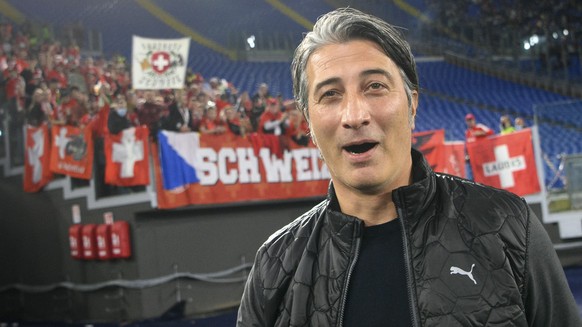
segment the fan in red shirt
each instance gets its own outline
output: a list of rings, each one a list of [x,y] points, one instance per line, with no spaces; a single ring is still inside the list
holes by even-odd
[[[200,133],[205,134],[222,134],[226,132],[226,128],[223,121],[218,118],[217,111],[216,107],[210,106],[212,107],[207,108],[204,118],[202,120],[200,127]]]
[[[261,114],[258,127],[258,133],[265,134],[269,134],[280,135],[284,134],[284,123],[287,117],[287,114],[281,111],[281,107],[279,101],[275,98],[269,98],[267,101],[267,106],[264,113]]]
[[[285,124],[285,135],[286,135],[297,144],[302,146],[306,146],[309,141],[309,128],[308,124],[303,115],[300,111],[296,109],[294,104],[291,106],[287,106],[286,111],[288,114],[288,118]]]
[[[465,120],[467,125],[467,128],[465,133],[466,141],[469,142],[478,140],[494,134],[494,131],[485,125],[480,123],[476,123],[475,116],[470,113],[465,116]]]
[[[59,88],[67,88],[68,86],[68,80],[64,71],[64,65],[62,62],[58,62],[53,69],[49,70],[46,74],[46,80],[57,80],[59,83]]]

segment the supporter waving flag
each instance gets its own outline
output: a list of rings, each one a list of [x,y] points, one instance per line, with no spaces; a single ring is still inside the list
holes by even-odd
[[[105,138],[105,152],[106,162],[105,183],[112,185],[123,186],[149,185],[149,152],[148,139],[149,131],[146,126],[141,126],[124,129],[121,133],[115,134],[108,134]]]
[[[530,128],[525,130],[509,134],[493,136],[476,142],[467,142],[467,149],[470,159],[475,181],[495,187],[507,190],[521,196],[538,193],[540,192],[540,188],[535,161],[532,142],[532,134]]]
[[[24,192],[37,192],[43,188],[52,178],[52,174],[49,169],[50,161],[50,144],[49,140],[48,127],[46,122],[38,127],[27,125],[26,130],[26,143],[25,160],[23,186]]]
[[[53,126],[52,131],[52,141],[50,167],[51,172],[62,174],[81,179],[90,179],[92,174],[94,153],[93,144],[92,133],[90,128],[82,129],[70,126]]]

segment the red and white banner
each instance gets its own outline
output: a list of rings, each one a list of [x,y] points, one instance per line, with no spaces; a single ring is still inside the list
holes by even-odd
[[[540,187],[537,172],[532,142],[532,134],[530,128],[522,131],[516,132],[509,134],[492,136],[475,142],[469,142],[466,144],[475,181],[480,183],[507,190],[521,196],[533,194],[540,192]]]
[[[139,126],[126,129],[115,135],[111,134],[105,135],[104,148],[106,161],[105,172],[105,183],[110,185],[125,186],[148,185],[150,180],[149,177],[149,150],[148,139],[149,131],[146,126]]]
[[[134,89],[179,89],[184,86],[190,42],[190,38],[170,39],[155,39],[133,36],[132,49],[132,85]]]
[[[445,129],[440,129],[413,133],[412,138],[412,146],[423,154],[431,167],[436,172],[440,172],[466,178],[464,154],[464,142],[445,142]]]
[[[90,128],[82,129],[70,126],[52,126],[52,140],[51,153],[50,170],[55,173],[62,174],[81,179],[90,179],[92,175],[94,151],[93,145],[92,132]]]
[[[229,134],[221,135],[211,135],[207,134],[199,138],[199,146],[196,152],[196,159],[193,163],[198,181],[169,190],[164,189],[163,177],[157,144],[152,144],[158,207],[163,208],[174,208],[194,204],[211,204],[235,202],[272,200],[324,196],[329,185],[330,174],[327,168],[319,158],[319,150],[312,144],[304,148],[291,142],[280,158],[267,146],[259,148],[247,138]]]
[[[461,141],[457,141],[455,142],[445,142],[443,146],[443,150],[442,159],[441,163],[437,165],[435,171],[466,178],[467,176],[465,165],[465,143]]]
[[[43,188],[52,178],[52,174],[50,171],[50,142],[48,126],[45,123],[38,127],[27,125],[26,130],[26,139],[25,160],[23,180],[23,188],[25,192],[37,192]]]
[[[445,140],[445,132],[443,128],[439,130],[433,130],[413,133],[412,138],[412,146],[419,151],[422,152],[427,161],[431,166],[432,169],[436,171],[438,166],[443,162],[443,147]]]

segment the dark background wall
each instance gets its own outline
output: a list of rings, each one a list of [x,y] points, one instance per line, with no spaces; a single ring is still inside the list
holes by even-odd
[[[236,307],[241,297],[248,268],[226,276],[239,281],[222,283],[198,280],[193,278],[177,278],[150,286],[157,278],[179,273],[206,274],[225,271],[244,263],[251,264],[257,249],[268,236],[316,204],[320,199],[271,203],[249,203],[217,207],[200,207],[193,209],[164,210],[152,209],[149,203],[96,210],[87,210],[83,199],[63,200],[62,191],[56,190],[30,194],[22,193],[20,177],[0,178],[0,263],[0,285],[22,285],[33,286],[33,290],[19,291],[13,288],[0,293],[0,317],[46,320],[93,321],[128,321],[157,317],[181,299],[186,301],[186,315],[198,315]],[[111,211],[116,220],[126,220],[130,223],[133,252],[131,258],[106,261],[73,259],[69,254],[68,229],[72,222],[71,206],[80,204],[82,223],[103,223],[103,213]],[[40,287],[68,281],[75,285],[94,285],[113,280],[135,281],[138,286],[133,288],[111,286],[90,291],[82,291],[61,287],[37,292]]]

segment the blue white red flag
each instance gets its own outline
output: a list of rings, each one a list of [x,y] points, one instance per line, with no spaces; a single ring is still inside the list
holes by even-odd
[[[200,145],[199,133],[194,132],[188,133],[178,133],[164,130],[158,133],[159,156],[161,165],[163,186],[165,190],[171,190],[191,184],[200,182],[195,167],[199,166],[198,161],[198,152]]]

